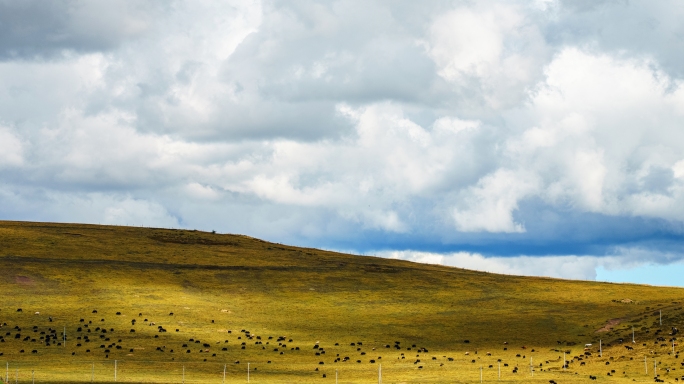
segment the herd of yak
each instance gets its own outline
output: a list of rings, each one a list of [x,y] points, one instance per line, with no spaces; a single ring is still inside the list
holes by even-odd
[[[272,353],[273,357],[265,363],[270,364],[281,355],[294,353],[300,356],[309,356],[311,361],[319,366],[338,363],[374,364],[382,362],[383,357],[410,362],[420,371],[430,362],[442,366],[455,363],[455,358],[448,356],[430,356],[427,347],[395,341],[373,347],[365,346],[363,341],[334,343],[334,348],[325,347],[322,343],[316,342],[305,347],[301,344],[295,346],[292,337],[257,335],[243,328],[239,331],[225,330],[225,340],[200,340],[198,336],[180,337],[185,331],[168,325],[179,322],[152,319],[142,313],[133,316],[128,326],[128,320],[123,321],[121,312],[117,312],[116,329],[95,310],[69,326],[59,326],[51,316],[41,316],[39,312],[34,312],[32,317],[27,317],[21,308],[16,310],[25,321],[32,318],[34,325],[9,324],[0,320],[0,358],[19,360],[23,354],[87,356],[91,359],[135,359],[139,355],[148,353],[152,348],[140,345],[142,338],[136,337],[136,332],[148,335],[154,334],[155,344],[153,353],[162,354],[170,361],[223,362],[229,359],[232,364],[241,364],[235,356],[246,356],[235,351],[257,348],[268,354]],[[583,366],[596,357],[597,351],[588,343],[580,354],[562,359],[547,360],[534,366],[527,363],[527,355],[533,356],[534,348],[525,355],[526,347],[522,347],[515,357],[518,361],[510,365],[498,358],[494,364],[485,364],[487,369],[503,368],[517,375],[521,369],[530,371],[569,370],[576,365]],[[642,344],[644,348],[673,346],[672,357],[679,359],[679,353],[674,351],[679,330],[672,326],[670,332],[664,333],[660,328],[654,332],[654,345]],[[466,353],[466,363],[473,364],[481,362],[476,349]],[[615,342],[623,345],[627,353],[633,352],[636,345],[619,337]],[[635,356],[621,356],[616,359],[610,356],[605,362],[607,366],[618,361],[635,360]],[[663,369],[671,380],[684,382],[684,375],[669,375],[676,367]],[[660,374],[653,370],[655,382],[664,382]],[[613,369],[609,369],[606,376],[620,375]],[[174,332],[179,336],[165,337],[166,332]],[[316,367],[322,378],[328,376]],[[596,380],[597,376],[589,374],[588,379]],[[489,351],[479,356],[493,356]],[[684,372],[684,360],[679,369]],[[502,350],[509,350],[505,342]],[[171,311],[168,316],[172,318],[175,314]],[[470,340],[463,340],[466,345]],[[564,351],[556,349],[560,354]]]

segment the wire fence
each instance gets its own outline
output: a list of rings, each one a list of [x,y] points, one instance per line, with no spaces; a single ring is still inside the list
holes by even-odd
[[[512,368],[497,364],[456,364],[449,367],[437,365],[424,369],[419,365],[392,362],[372,365],[317,365],[309,363],[272,364],[265,362],[218,363],[214,362],[129,361],[121,360],[91,361],[64,361],[35,360],[31,361],[2,361],[0,383],[113,383],[119,382],[128,383],[272,383],[315,382],[340,384],[345,383],[417,382],[424,383],[482,383],[507,382],[546,383],[560,378],[579,379],[573,371],[561,368],[545,369],[522,364]],[[652,381],[654,376],[664,372],[657,359],[646,358],[640,361],[636,359],[623,367],[636,382]],[[679,376],[673,372],[672,379]]]
[[[506,374],[502,376],[500,370],[488,368],[484,366],[455,366],[445,369],[424,370],[412,364],[377,364],[370,366],[298,364],[278,364],[241,362],[221,363],[110,360],[104,361],[32,361],[2,361],[2,376],[0,383],[112,383],[117,382],[134,383],[222,383],[287,383],[325,379],[327,383],[382,383],[383,379],[388,383],[405,381],[427,383],[450,382],[469,382],[473,383],[501,381],[506,382]],[[550,376],[530,372],[507,378],[518,382],[525,377],[533,381],[547,382]]]

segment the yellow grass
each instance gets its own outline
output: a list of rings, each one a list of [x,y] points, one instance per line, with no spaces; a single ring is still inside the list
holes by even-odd
[[[0,324],[7,323],[0,330],[0,374],[11,382],[32,382],[32,370],[37,382],[113,382],[115,359],[118,382],[181,383],[185,369],[185,383],[222,383],[225,365],[227,382],[246,382],[249,362],[251,383],[334,383],[336,370],[339,383],[375,383],[381,363],[383,383],[477,383],[481,372],[485,383],[497,381],[500,358],[502,382],[591,382],[588,375],[595,375],[598,382],[653,382],[654,358],[661,378],[669,383],[684,376],[684,355],[672,354],[670,329],[684,323],[684,289],[511,276],[280,245],[240,235],[223,235],[191,231],[92,225],[0,222]],[[55,329],[58,340],[47,346],[39,337]],[[614,330],[598,333],[611,319],[617,319]],[[66,327],[67,345],[56,345]],[[599,338],[604,345],[602,358],[598,356]],[[571,363],[563,370],[563,351]],[[316,356],[316,342],[326,352]],[[583,355],[588,342],[591,356]],[[631,343],[632,325],[637,343]],[[657,315],[663,310],[663,327]],[[647,356],[648,376],[643,366]]]

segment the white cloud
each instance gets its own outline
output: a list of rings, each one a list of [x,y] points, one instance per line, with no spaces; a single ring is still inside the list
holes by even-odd
[[[515,222],[512,215],[518,207],[518,202],[533,193],[537,187],[535,177],[525,172],[517,172],[501,169],[479,180],[477,185],[465,191],[463,201],[458,205],[464,208],[458,208],[454,210],[453,216],[457,230],[465,232],[476,232],[480,231],[495,232],[525,232],[524,224]]]
[[[684,179],[684,160],[679,160],[681,161],[676,162],[672,167],[674,177],[682,179],[683,177]]]
[[[468,269],[502,274],[530,276],[540,276],[587,280],[594,280],[596,276],[596,267],[613,261],[589,256],[555,256],[533,257],[527,256],[505,257],[486,257],[477,253],[459,252],[453,253],[437,254],[426,252],[402,251],[379,252],[381,256],[420,262],[445,265]]]
[[[551,201],[569,201],[583,210],[608,214],[647,214],[639,203],[631,204],[630,200],[644,193],[652,194],[640,180],[654,166],[668,168],[674,167],[684,149],[679,140],[671,140],[681,135],[678,128],[680,112],[671,106],[680,98],[681,84],[667,77],[647,60],[622,60],[603,55],[593,55],[571,47],[561,52],[547,68],[547,78],[534,96],[529,110],[538,125],[525,131],[520,138],[513,137],[509,142],[514,158],[532,168],[548,181],[546,196]],[[679,187],[672,185],[669,191],[679,195]],[[653,216],[673,218],[659,215],[654,209]]]
[[[221,193],[222,192],[211,186],[206,186],[196,182],[192,182],[185,186],[188,195],[192,197],[197,199],[208,200],[216,200],[221,197]]]
[[[498,108],[516,103],[525,97],[526,88],[540,78],[549,51],[537,26],[528,22],[522,8],[513,4],[495,3],[479,3],[478,6],[457,8],[437,17],[430,28],[430,37],[427,43],[428,53],[437,65],[439,75],[448,81],[462,87],[472,87],[473,79],[481,88],[483,97],[491,107]]]
[[[458,151],[466,146],[469,138],[478,135],[479,122],[446,117],[437,120],[431,130],[422,127],[404,116],[400,108],[387,102],[356,109],[341,104],[337,109],[355,124],[355,134],[338,142],[327,141],[308,143],[280,140],[266,143],[271,156],[255,158],[244,165],[252,172],[242,174],[243,178],[229,180],[223,185],[228,190],[256,195],[263,199],[278,203],[338,209],[343,217],[360,222],[368,228],[378,228],[394,232],[406,232],[410,227],[395,206],[417,195],[428,195],[444,181],[445,173],[451,172],[454,163],[465,162],[464,167],[472,167],[473,155],[469,150]]]
[[[680,259],[679,255],[670,253],[654,252],[638,248],[621,247],[614,250],[613,254],[609,256],[575,255],[515,256],[508,257],[484,256],[478,253],[461,252],[447,253],[437,253],[413,251],[385,251],[377,252],[378,256],[432,264],[437,264],[487,272],[511,275],[530,276],[539,276],[568,279],[587,280],[597,280],[597,271],[602,271],[604,275],[608,272],[613,272],[617,275],[624,271],[635,271],[644,266],[651,265],[665,266]],[[650,283],[657,285],[657,280],[649,279]]]
[[[0,126],[0,167],[9,166],[19,166],[23,164],[24,160],[24,153],[23,144],[19,138],[15,135],[9,127]]]
[[[127,198],[123,200],[112,200],[104,202],[102,217],[103,224],[112,224],[138,226],[137,225],[150,227],[177,228],[179,225],[178,220],[169,214],[164,207],[157,203],[143,200]],[[97,203],[103,203],[98,200]]]

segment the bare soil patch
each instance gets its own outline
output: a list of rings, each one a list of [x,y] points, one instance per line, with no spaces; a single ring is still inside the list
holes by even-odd
[[[19,276],[15,276],[15,281],[17,284],[24,285],[32,285],[35,283],[34,279],[31,278],[26,276],[21,276],[17,275]]]
[[[611,331],[614,327],[621,323],[623,319],[618,318],[614,319],[609,319],[605,326],[597,330],[596,333],[607,332]]]

